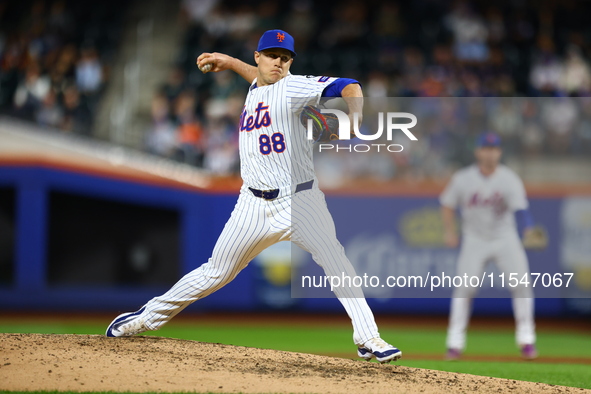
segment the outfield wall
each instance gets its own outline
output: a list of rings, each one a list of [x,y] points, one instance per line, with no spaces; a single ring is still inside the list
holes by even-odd
[[[207,261],[215,242],[235,204],[240,183],[238,179],[214,179],[194,168],[101,142],[34,129],[28,124],[0,118],[0,310],[132,310],[166,290],[182,275]],[[437,197],[444,184],[389,183],[380,185],[363,185],[327,192],[327,202],[334,219],[340,241],[358,271],[392,274],[453,269],[458,251],[443,248]],[[532,272],[578,272],[577,286],[550,298],[537,299],[536,308],[539,315],[591,314],[591,194],[588,187],[528,186],[533,218],[549,232],[550,244],[546,250],[528,253]],[[293,298],[290,289],[290,259],[295,251],[287,244],[280,244],[258,256],[230,285],[189,307],[194,311],[229,310],[267,310],[284,309],[323,312],[342,311],[339,302],[333,298]],[[448,312],[449,299],[428,297],[400,298],[394,290],[365,291],[374,310],[381,313],[443,314]],[[510,300],[497,298],[476,300],[476,313],[506,315],[511,313]],[[305,253],[301,260],[312,261]]]
[[[236,201],[236,192],[214,192],[154,184],[100,174],[91,174],[50,164],[3,163],[0,167],[0,206],[2,235],[0,308],[14,310],[131,310],[165,290],[181,275],[197,267],[208,259],[211,250]],[[327,201],[335,220],[338,236],[354,263],[375,248],[366,244],[367,253],[356,248],[360,236],[370,240],[392,240],[392,251],[409,265],[447,264],[452,267],[457,251],[442,248],[437,239],[437,200],[435,195],[405,196],[367,196],[328,193]],[[341,310],[336,299],[290,299],[287,282],[271,274],[269,258],[266,254],[255,261],[230,284],[215,294],[191,306],[192,311],[288,309],[323,312]],[[536,221],[546,228],[551,241],[548,250],[529,253],[532,271],[559,272],[569,268],[563,260],[564,208],[572,197],[531,197],[531,208]],[[371,300],[372,307],[379,313],[447,313],[449,299],[400,299],[389,297]],[[555,316],[568,313],[588,313],[588,298],[539,299],[535,307],[539,315]],[[506,315],[512,313],[508,299],[482,299],[477,301],[477,313]],[[377,226],[372,216],[377,215],[390,217]],[[581,226],[578,233],[581,243],[589,234]]]

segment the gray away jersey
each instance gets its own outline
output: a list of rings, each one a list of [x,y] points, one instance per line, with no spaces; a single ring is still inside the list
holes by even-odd
[[[529,208],[523,183],[516,173],[504,165],[499,165],[493,174],[487,177],[482,175],[477,165],[473,165],[456,172],[440,197],[441,204],[447,207],[461,210],[462,224],[462,231],[465,236],[478,236],[485,239],[490,239],[508,235],[512,236],[517,234],[514,212],[518,210]]]
[[[241,165],[241,176],[246,186],[261,190],[288,188],[315,178],[312,155],[313,151],[313,142],[308,140],[306,130],[299,122],[299,114],[304,105],[317,105],[325,88],[338,78],[289,75],[274,84],[265,86],[256,86],[256,78],[249,89],[240,119],[239,130],[239,145]]]

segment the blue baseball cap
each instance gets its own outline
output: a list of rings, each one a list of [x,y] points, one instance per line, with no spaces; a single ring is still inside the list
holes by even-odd
[[[287,50],[292,53],[292,57],[296,57],[296,53],[294,50],[294,40],[292,36],[288,33],[282,30],[267,30],[261,37],[258,44],[257,51],[261,51],[266,49],[277,48],[282,48]]]
[[[491,132],[486,132],[477,137],[476,146],[479,147],[500,147],[501,143],[501,140],[498,134]]]

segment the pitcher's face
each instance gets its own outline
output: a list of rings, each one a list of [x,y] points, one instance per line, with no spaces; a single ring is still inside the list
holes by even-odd
[[[257,52],[256,50],[254,55],[258,68],[257,84],[263,86],[273,84],[285,77],[288,73],[293,60],[291,53],[288,50],[280,48],[272,48]]]

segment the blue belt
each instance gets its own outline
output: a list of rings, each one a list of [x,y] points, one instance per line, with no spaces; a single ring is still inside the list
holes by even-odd
[[[267,190],[260,190],[249,187],[249,189],[253,194],[255,196],[267,200],[271,200],[276,199],[279,195],[279,189]],[[306,182],[296,185],[295,193],[302,191],[311,189],[313,186],[313,180]]]

